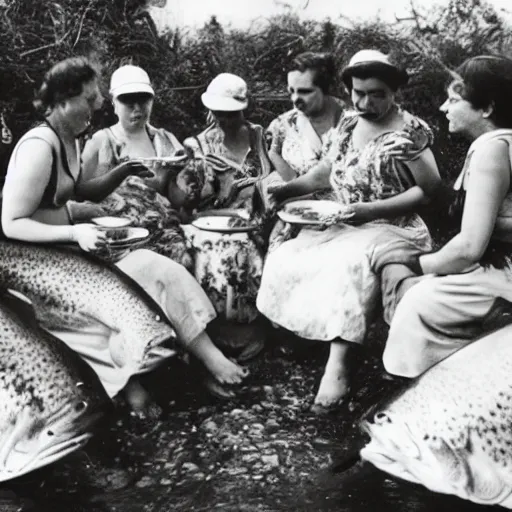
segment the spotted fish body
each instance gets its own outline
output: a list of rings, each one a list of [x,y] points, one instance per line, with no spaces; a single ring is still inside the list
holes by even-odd
[[[137,370],[145,366],[145,358],[151,349],[168,340],[175,341],[177,335],[162,310],[140,286],[114,266],[110,266],[77,250],[13,241],[1,240],[0,245],[0,286],[21,293],[32,302],[38,319],[43,327],[50,330],[77,329],[101,323],[114,332],[109,344],[112,359],[118,367]]]
[[[17,305],[20,301],[3,293],[0,297],[0,482],[17,477],[53,462],[82,447],[91,437],[93,428],[110,402],[105,390],[92,368],[62,342],[38,326],[32,311],[20,310]]]
[[[512,510],[512,326],[508,326],[483,337],[437,364],[421,376],[407,389],[385,406],[379,408],[371,420],[365,420],[362,425],[372,439],[361,451],[361,457],[388,473],[412,482],[419,483],[436,492],[450,494],[481,504],[497,504]]]

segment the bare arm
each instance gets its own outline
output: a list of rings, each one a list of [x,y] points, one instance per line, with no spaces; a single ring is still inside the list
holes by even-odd
[[[111,193],[130,175],[138,175],[142,177],[152,177],[153,173],[144,166],[136,161],[124,162],[110,169],[103,165],[99,165],[99,152],[101,141],[98,137],[94,137],[87,142],[82,153],[82,171],[76,187],[77,195],[81,198],[97,202],[101,201]]]
[[[417,211],[420,206],[428,203],[441,183],[439,172],[433,153],[430,149],[426,149],[414,160],[405,162],[414,179],[416,185],[401,193],[391,197],[375,201],[364,203],[357,203],[351,205],[355,213],[350,222],[366,222],[380,218],[391,218]]]
[[[7,237],[28,242],[78,242],[84,250],[93,247],[104,235],[85,225],[77,226],[70,225],[65,207],[58,209],[43,209],[39,208],[45,189],[50,179],[53,159],[51,147],[47,142],[40,139],[29,139],[19,146],[15,156],[15,165],[13,172],[7,174],[3,192],[2,214],[1,219],[4,232]]]
[[[424,273],[450,274],[463,272],[479,261],[486,250],[495,226],[498,212],[504,198],[510,187],[510,168],[508,146],[504,141],[491,141],[484,147],[478,149],[471,159],[464,210],[460,232],[440,250],[431,254],[423,255],[419,260]]]
[[[269,152],[269,157],[276,170],[283,179],[284,181],[288,182],[293,179],[296,178],[297,174],[286,161],[282,158],[281,154],[276,151],[272,149]]]
[[[269,187],[268,191],[273,195],[278,202],[294,197],[302,196],[320,190],[330,187],[329,179],[331,171],[331,164],[330,160],[326,159],[321,161],[317,164],[305,174],[288,182],[286,184],[273,187]]]

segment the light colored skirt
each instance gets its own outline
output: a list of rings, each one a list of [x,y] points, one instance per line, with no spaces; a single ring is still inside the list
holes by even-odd
[[[220,233],[201,230],[191,225],[182,225],[183,230],[192,248],[194,264],[193,265],[195,277],[206,293],[219,315],[229,320],[242,323],[249,323],[257,317],[256,298],[261,278],[263,263],[263,259],[255,243],[249,237],[247,233]]]
[[[416,377],[435,364],[471,342],[482,333],[482,320],[490,310],[497,296],[512,302],[512,270],[500,270],[492,267],[486,268],[480,267],[468,273],[441,276],[427,275],[419,282],[410,288],[399,302],[392,320],[383,359],[386,370],[390,373],[406,377]]]
[[[424,224],[420,221],[413,227],[403,228],[380,222],[372,222],[357,226],[341,224],[322,230],[303,228],[295,238],[284,242],[277,247],[271,243],[272,250],[267,255],[257,302],[258,310],[273,322],[306,339],[329,341],[339,338],[361,344],[380,298],[380,285],[378,277],[371,271],[370,258],[375,247],[374,240],[383,234],[396,232],[398,236],[414,241],[418,246],[426,249],[430,248],[430,237]]]
[[[179,340],[185,349],[195,342],[198,336],[216,316],[212,305],[204,292],[190,273],[181,265],[152,251],[141,249],[131,253],[116,264],[118,268],[139,284],[158,304],[165,313],[175,329]],[[131,369],[121,368],[115,365],[110,354],[109,345],[110,337],[117,334],[104,325],[99,323],[84,329],[60,331],[50,331],[83,357],[97,373],[109,396],[114,396],[122,389],[133,375],[150,371],[160,364],[166,359],[176,354],[175,350],[161,346],[151,348],[144,365],[135,372]]]

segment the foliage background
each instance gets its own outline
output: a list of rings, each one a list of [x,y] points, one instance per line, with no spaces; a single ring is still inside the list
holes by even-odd
[[[467,145],[448,135],[444,118],[437,110],[443,101],[448,77],[447,69],[453,69],[469,56],[485,53],[509,53],[512,47],[512,30],[492,7],[481,0],[448,0],[444,8],[421,10],[411,1],[411,17],[389,25],[377,20],[353,23],[346,19],[343,25],[326,20],[322,22],[302,21],[291,11],[244,30],[221,26],[214,17],[199,30],[190,33],[178,28],[159,33],[148,11],[154,0],[0,0],[0,43],[3,51],[0,57],[0,107],[16,141],[36,120],[32,104],[33,95],[45,71],[55,62],[70,55],[88,55],[101,70],[106,98],[109,75],[119,64],[128,63],[140,65],[149,72],[157,91],[152,124],[170,129],[181,139],[202,129],[206,115],[199,98],[209,81],[218,73],[227,71],[239,74],[248,82],[252,97],[248,118],[265,126],[277,115],[290,107],[286,94],[286,72],[289,61],[296,54],[306,50],[333,51],[340,71],[355,52],[363,48],[377,48],[390,54],[411,72],[410,84],[400,93],[403,106],[430,123],[436,134],[436,155],[443,176],[449,183],[459,171]],[[93,121],[92,131],[107,125],[115,120],[109,101]],[[0,144],[0,176],[5,169],[13,145]],[[337,95],[345,96],[340,84]]]

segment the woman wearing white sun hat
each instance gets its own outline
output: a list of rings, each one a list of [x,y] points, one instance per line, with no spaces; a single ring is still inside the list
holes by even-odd
[[[267,152],[262,126],[248,122],[243,115],[249,104],[247,84],[241,77],[230,73],[221,73],[212,80],[201,97],[202,103],[208,110],[209,126],[201,133],[184,141],[184,145],[196,157],[193,164],[199,172],[204,173],[205,181],[201,191],[202,210],[221,207],[234,208],[243,208],[250,213],[252,206],[251,201],[254,185],[260,179],[269,175],[272,167]],[[248,233],[221,233],[202,231],[191,225],[183,227],[194,248],[195,258],[194,266],[196,278],[205,290],[220,316],[234,324],[248,324],[257,318],[258,314],[255,304],[263,264],[262,253]],[[242,349],[242,357],[250,357],[263,346],[261,342],[249,344]]]

